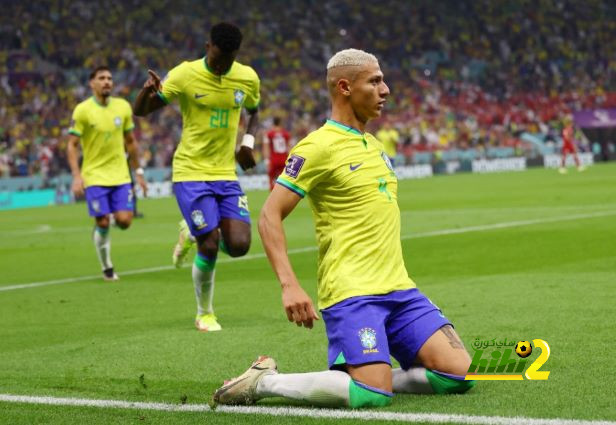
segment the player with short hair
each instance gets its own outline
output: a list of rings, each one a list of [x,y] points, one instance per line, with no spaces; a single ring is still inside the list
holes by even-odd
[[[368,120],[379,117],[389,91],[375,56],[360,50],[348,49],[336,53],[327,65],[327,82],[332,103],[331,119],[298,143],[291,151],[285,170],[264,205],[259,222],[259,229],[268,258],[281,284],[283,304],[289,321],[308,328],[319,318],[311,300],[299,283],[289,260],[282,220],[289,215],[303,197],[308,196],[314,216],[319,249],[318,278],[318,301],[325,323],[329,343],[328,354],[329,371],[292,374],[278,374],[275,360],[262,356],[241,376],[226,383],[214,393],[213,402],[224,404],[249,404],[266,397],[283,397],[320,406],[360,407],[389,405],[394,392],[421,393],[464,393],[475,383],[464,379],[471,360],[450,322],[430,300],[418,290],[406,271],[400,238],[400,213],[397,202],[397,179],[381,143],[364,129]],[[390,355],[399,361],[401,368],[391,370]]]
[[[578,171],[584,171],[585,167],[581,163],[577,153],[577,149],[575,145],[574,138],[574,131],[573,120],[571,116],[566,116],[564,120],[564,126],[562,132],[562,136],[563,144],[561,154],[561,166],[558,171],[562,174],[567,173],[566,162],[568,154],[572,154]]]
[[[270,187],[271,191],[278,176],[283,172],[290,147],[291,137],[288,131],[281,126],[281,117],[273,117],[273,126],[265,135],[263,139],[263,157],[267,164]]]
[[[193,261],[192,276],[197,302],[196,328],[201,331],[217,331],[221,329],[213,310],[214,274],[219,245],[232,257],[244,256],[248,251],[251,241],[251,226],[247,199],[237,180],[235,158],[244,170],[254,167],[253,146],[258,123],[258,107],[260,99],[260,81],[255,71],[250,67],[235,61],[242,41],[242,33],[236,25],[222,22],[213,26],[206,47],[206,57],[182,63],[171,70],[162,82],[154,71],[148,70],[149,77],[135,102],[135,115],[144,116],[174,101],[179,101],[183,123],[182,137],[173,158],[173,188],[181,212],[186,223],[181,223],[181,249],[174,252],[174,263],[180,263],[189,250],[192,238],[196,239],[198,251]],[[246,133],[236,154],[236,140],[242,109],[246,108],[249,115]]]
[[[138,144],[132,132],[134,127],[131,107],[129,103],[123,99],[111,96],[113,85],[112,73],[107,66],[99,66],[90,74],[89,83],[93,96],[77,105],[73,112],[71,126],[69,130],[67,153],[69,165],[73,176],[72,190],[76,197],[81,197],[85,193],[90,216],[96,217],[93,238],[97,254],[102,267],[104,280],[113,281],[120,279],[114,270],[110,254],[110,237],[109,232],[110,214],[113,214],[117,226],[122,229],[127,229],[131,224],[133,216],[133,196],[131,188],[131,178],[126,157],[128,152],[130,165],[135,171],[137,183],[142,187],[144,194],[147,193],[147,186],[143,177],[144,171],[139,165]],[[83,162],[81,170],[79,164],[79,143],[83,147]]]

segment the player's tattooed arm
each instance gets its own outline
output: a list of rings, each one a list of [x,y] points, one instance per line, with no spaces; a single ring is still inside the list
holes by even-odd
[[[448,339],[448,341],[451,347],[455,349],[465,349],[463,343],[453,329],[451,325],[445,325],[447,326],[443,326],[440,330]]]

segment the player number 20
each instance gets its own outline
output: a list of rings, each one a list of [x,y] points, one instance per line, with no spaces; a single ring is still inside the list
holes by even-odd
[[[229,109],[212,108],[212,112],[210,120],[210,128],[228,128]]]

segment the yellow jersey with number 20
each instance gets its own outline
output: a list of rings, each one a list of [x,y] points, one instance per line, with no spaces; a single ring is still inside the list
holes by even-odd
[[[213,73],[207,65],[206,58],[189,62],[184,62],[171,70],[162,82],[163,87],[159,95],[167,104],[178,98],[183,120],[183,129],[180,143],[175,152],[173,162],[173,181],[204,181],[237,180],[235,169],[235,146],[242,107],[249,109],[256,109],[260,100],[259,88],[260,84],[257,74],[251,67],[234,62],[227,73],[220,76]]]

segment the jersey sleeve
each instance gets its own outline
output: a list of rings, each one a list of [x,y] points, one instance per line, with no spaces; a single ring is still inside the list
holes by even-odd
[[[325,179],[327,175],[329,163],[329,153],[324,146],[311,139],[304,139],[297,144],[291,151],[287,159],[284,171],[277,179],[277,183],[303,197]]]
[[[249,110],[253,110],[258,108],[260,101],[260,81],[257,74],[253,70],[254,74],[253,84],[250,91],[247,95],[245,100],[244,107]]]
[[[128,102],[125,102],[126,108],[126,116],[124,122],[124,129],[123,127],[124,132],[128,132],[133,130],[135,126],[134,124],[132,108]]]
[[[181,92],[183,87],[182,83],[184,79],[183,77],[184,73],[184,63],[183,63],[170,70],[164,78],[161,83],[162,85],[162,89],[159,93],[159,95],[164,102],[168,104],[174,101]]]
[[[76,136],[81,137],[86,127],[87,122],[86,121],[86,116],[82,107],[78,105],[73,112],[71,121],[71,125],[68,131],[70,135],[71,134]]]

